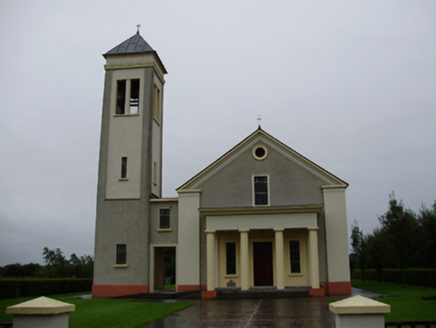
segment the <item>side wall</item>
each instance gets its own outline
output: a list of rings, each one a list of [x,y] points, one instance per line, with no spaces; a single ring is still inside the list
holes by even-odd
[[[324,188],[325,213],[326,235],[327,263],[328,271],[328,286],[326,286],[329,294],[351,294],[351,289],[348,250],[348,230],[346,210],[345,192],[345,188]]]
[[[200,204],[200,191],[187,191],[179,194],[179,207],[178,244],[176,254],[176,277],[177,291],[182,292],[200,289],[200,216],[198,211]]]

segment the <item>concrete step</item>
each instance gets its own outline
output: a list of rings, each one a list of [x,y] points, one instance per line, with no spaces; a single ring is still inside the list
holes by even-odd
[[[312,297],[309,293],[309,287],[289,287],[283,290],[278,290],[274,287],[251,287],[248,291],[243,291],[239,288],[217,288],[217,299],[238,299],[263,298],[295,298]]]

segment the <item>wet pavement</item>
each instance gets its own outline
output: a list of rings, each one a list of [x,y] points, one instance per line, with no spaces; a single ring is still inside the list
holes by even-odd
[[[328,310],[328,304],[325,298],[310,298],[266,299],[222,300],[215,300],[197,301],[194,306],[169,316],[163,319],[146,326],[155,328],[170,327],[299,327],[330,328],[334,328],[334,314]]]
[[[335,321],[334,314],[329,311],[328,306],[328,300],[338,300],[346,298],[347,296],[333,297],[317,298],[313,297],[303,298],[267,299],[251,299],[215,300],[197,301],[194,306],[179,312],[173,314],[163,319],[144,327],[158,328],[175,327],[301,327],[324,328],[331,328],[335,327]],[[352,288],[352,296],[361,295],[369,298],[384,297],[387,295],[378,294],[356,288]],[[179,302],[182,300],[165,300],[168,302]]]

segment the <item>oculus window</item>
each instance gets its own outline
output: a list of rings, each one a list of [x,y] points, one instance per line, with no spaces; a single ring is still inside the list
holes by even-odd
[[[258,145],[254,147],[252,153],[253,157],[257,160],[263,160],[267,157],[268,153],[266,147],[265,147],[262,145]]]
[[[269,203],[268,198],[269,200],[268,191],[268,177],[266,176],[255,176],[253,181],[254,185],[254,204],[257,205],[268,205]]]

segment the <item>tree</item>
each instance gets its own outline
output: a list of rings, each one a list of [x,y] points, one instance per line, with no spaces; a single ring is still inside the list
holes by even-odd
[[[436,268],[436,204],[436,200],[430,209],[423,206],[420,211],[418,220],[419,222],[420,230],[419,234],[421,247],[421,256],[422,266],[427,267]]]
[[[379,284],[382,280],[382,271],[385,267],[387,262],[388,256],[388,246],[387,237],[383,229],[376,228],[373,232],[373,234],[368,235],[366,249],[366,254],[367,264],[369,268],[374,268],[377,272]]]
[[[391,258],[396,266],[401,269],[402,281],[403,288],[406,286],[405,275],[405,268],[414,266],[416,262],[416,245],[415,238],[417,230],[417,222],[416,215],[410,210],[405,210],[401,200],[399,203],[395,198],[394,193],[390,193],[389,208],[385,214],[379,217],[379,220],[389,243],[387,249]]]
[[[92,277],[93,275],[93,266],[94,264],[93,257],[88,255],[82,256],[80,258],[74,253],[69,256],[71,257],[70,258],[69,263],[71,267],[71,276],[79,278],[85,278]]]
[[[68,273],[69,271],[69,267],[70,265],[63,255],[62,251],[58,248],[51,250],[47,247],[44,247],[43,252],[43,257],[46,264],[45,273],[47,277],[52,278],[66,277],[70,275]]]
[[[353,223],[352,227],[351,238],[350,236],[351,241],[351,245],[353,249],[354,256],[351,258],[354,258],[357,262],[357,266],[361,269],[362,273],[362,278],[365,282],[365,257],[366,239],[359,227],[357,222],[356,219]]]

